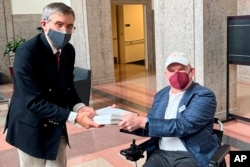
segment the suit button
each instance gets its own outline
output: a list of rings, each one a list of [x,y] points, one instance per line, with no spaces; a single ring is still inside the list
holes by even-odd
[[[49,125],[45,124],[44,123],[44,127],[47,127]]]

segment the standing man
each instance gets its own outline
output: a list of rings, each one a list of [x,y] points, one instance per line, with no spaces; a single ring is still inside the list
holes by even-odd
[[[220,142],[217,136],[213,132],[213,122],[217,104],[214,93],[209,89],[200,85],[200,84],[193,82],[194,70],[191,66],[188,59],[184,53],[180,52],[173,52],[167,59],[165,63],[165,78],[169,85],[159,91],[156,95],[151,109],[147,117],[135,116],[134,114],[128,113],[124,115],[124,119],[119,124],[120,128],[122,129],[141,136],[149,136],[151,145],[146,147],[148,158],[143,167],[151,167],[155,166],[160,167],[207,167],[210,159],[220,147]]]
[[[66,122],[77,123],[86,128],[97,127],[101,126],[91,121],[96,112],[90,107],[85,106],[80,100],[74,87],[73,80],[73,74],[75,59],[75,52],[74,48],[69,42],[71,36],[75,29],[74,25],[75,17],[74,11],[68,6],[63,3],[51,3],[43,8],[42,19],[40,23],[43,30],[44,31],[21,45],[16,52],[14,64],[14,76],[13,81],[14,91],[11,99],[10,106],[6,121],[5,131],[7,131],[6,141],[17,148],[20,160],[20,167],[32,166],[37,167],[66,167],[66,146],[68,143],[68,136],[66,126]]]

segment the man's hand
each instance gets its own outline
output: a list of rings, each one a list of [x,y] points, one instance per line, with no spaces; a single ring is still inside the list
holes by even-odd
[[[92,119],[96,114],[95,110],[91,107],[85,106],[81,107],[78,111],[78,113],[86,112],[90,112],[91,114],[90,115]]]
[[[131,132],[137,129],[141,128],[145,128],[146,123],[147,119],[145,117],[139,116],[131,112],[127,112],[123,114],[123,119],[118,125],[120,128],[121,129],[127,130]]]
[[[94,122],[93,119],[93,118],[96,114],[93,108],[87,106],[83,106],[85,107],[81,107],[78,111],[78,114],[75,121],[82,126],[88,129],[91,128],[95,128],[102,127],[102,125],[100,125]]]

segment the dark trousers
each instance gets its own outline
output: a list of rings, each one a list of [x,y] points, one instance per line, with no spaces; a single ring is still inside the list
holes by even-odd
[[[156,150],[149,158],[145,163],[143,166],[144,167],[197,167],[195,160],[194,160],[188,152],[184,151],[172,151]]]

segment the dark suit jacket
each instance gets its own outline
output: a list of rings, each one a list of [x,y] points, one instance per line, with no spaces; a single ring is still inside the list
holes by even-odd
[[[148,115],[149,121],[149,125],[148,129],[140,129],[133,132],[135,134],[142,136],[151,136],[150,141],[146,149],[149,157],[153,153],[155,149],[159,149],[159,145],[158,147],[160,137],[179,137],[184,145],[200,167],[206,167],[209,163],[209,159],[213,156],[220,146],[220,142],[217,136],[213,134],[213,122],[214,116],[216,109],[216,99],[214,93],[210,90],[202,86],[197,83],[193,83],[189,89],[185,92],[179,104],[179,111],[177,111],[177,119],[170,119],[166,120],[164,119],[166,108],[168,104],[169,95],[170,87],[166,87],[157,93],[154,100],[152,108]]]
[[[6,140],[10,144],[35,157],[52,160],[56,159],[60,138],[64,134],[67,138],[66,122],[70,112],[75,104],[81,102],[73,85],[73,73],[75,57],[75,52],[74,48],[71,44],[67,44],[61,51],[60,64],[60,72],[57,71],[56,59],[49,44],[46,39],[44,33],[41,33],[21,45],[16,52],[14,63],[14,74],[13,83],[14,89],[10,104],[6,122],[5,130],[8,129]]]

